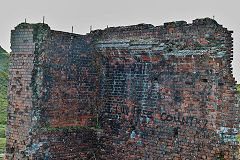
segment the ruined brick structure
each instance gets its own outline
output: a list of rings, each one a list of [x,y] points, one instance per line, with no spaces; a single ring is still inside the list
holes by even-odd
[[[51,30],[47,24],[20,24],[12,31],[11,40],[11,49],[9,71],[9,97],[6,159],[163,159],[167,160],[176,159],[238,159],[238,150],[237,135],[239,131],[239,116],[238,93],[236,89],[231,67],[232,55],[232,33],[210,18],[194,20],[192,24],[188,24],[184,21],[173,22],[158,26],[144,24],[122,27],[112,27],[82,35]]]

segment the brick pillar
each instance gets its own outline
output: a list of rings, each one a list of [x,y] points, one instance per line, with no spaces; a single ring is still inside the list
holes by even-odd
[[[9,101],[7,121],[7,129],[6,134],[7,138],[6,151],[6,159],[24,159],[31,156],[31,152],[27,149],[31,142],[32,129],[38,119],[37,114],[39,114],[35,112],[38,105],[37,101],[39,92],[38,81],[36,77],[39,76],[38,68],[37,64],[38,58],[36,52],[38,50],[40,43],[44,38],[46,31],[50,29],[47,25],[39,24],[34,25],[22,23],[15,28],[12,32],[11,37],[11,46],[12,52],[10,53],[9,74],[9,82],[8,89]]]

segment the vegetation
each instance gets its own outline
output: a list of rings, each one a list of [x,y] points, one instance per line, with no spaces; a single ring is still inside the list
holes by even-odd
[[[240,84],[236,84],[236,87],[239,92],[240,90]],[[239,95],[240,97],[240,92]]]
[[[4,49],[0,46],[0,53],[7,53]]]
[[[0,155],[2,152],[3,154],[5,150],[6,138],[5,134],[6,124],[6,115],[7,117],[6,109],[8,104],[7,99],[7,94],[8,76],[8,72],[9,54],[7,53],[1,53],[3,52],[7,52],[0,47]]]
[[[6,138],[0,138],[0,153],[4,153],[5,149],[6,142]]]
[[[9,58],[9,54],[7,53],[0,53],[0,125],[6,125],[6,109],[8,104],[7,101],[7,93],[8,77],[8,68]]]
[[[95,130],[99,129],[100,129],[100,128],[99,124],[95,124],[95,125],[91,127],[87,126],[81,126],[67,127],[58,127],[46,126],[45,128],[52,131],[56,131],[69,130],[87,130],[94,129],[92,130],[97,129]]]

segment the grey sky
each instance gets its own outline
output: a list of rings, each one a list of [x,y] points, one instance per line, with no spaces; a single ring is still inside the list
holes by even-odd
[[[1,19],[0,34],[0,45],[6,50],[10,51],[10,30],[27,18],[27,22],[32,23],[41,22],[44,15],[46,18],[45,22],[53,29],[71,32],[71,26],[74,26],[74,33],[84,34],[88,32],[91,24],[94,29],[104,29],[107,25],[111,26],[130,25],[142,23],[149,23],[155,25],[161,25],[165,22],[184,20],[190,23],[197,18],[213,17],[214,15],[218,23],[229,29],[234,31],[233,37],[234,39],[234,50],[233,73],[239,84],[240,82],[240,72],[238,71],[240,68],[240,54],[238,54],[240,51],[240,11],[239,7],[240,1],[238,0],[157,0],[1,0],[0,19]]]

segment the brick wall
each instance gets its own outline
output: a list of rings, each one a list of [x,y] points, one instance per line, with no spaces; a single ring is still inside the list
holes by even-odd
[[[7,138],[6,155],[6,159],[23,159],[25,156],[25,151],[31,139],[29,132],[31,132],[33,121],[32,112],[34,108],[33,95],[33,89],[34,87],[32,82],[34,78],[33,74],[32,74],[35,67],[34,62],[36,57],[34,53],[35,49],[35,42],[34,31],[43,30],[45,26],[39,26],[27,25],[23,24],[18,26],[12,31],[11,40],[12,45],[11,47],[12,51],[10,55],[9,74],[9,82],[8,93],[9,101],[7,121],[7,125],[8,125],[6,133]]]
[[[96,128],[97,116],[96,98],[98,93],[96,85],[98,81],[96,74],[98,73],[91,55],[91,43],[92,39],[85,36],[50,30],[48,26],[44,24],[21,24],[12,31],[11,49],[12,47],[9,80],[9,104],[8,111],[7,150],[6,159],[44,159],[48,158],[55,159],[59,159],[85,157],[96,157],[97,143],[97,139],[94,130]]]
[[[94,67],[92,58],[90,55],[90,40],[87,40],[85,36],[76,35],[62,32],[52,31],[46,41],[43,47],[44,48],[43,69],[43,73],[42,104],[45,109],[45,113],[47,118],[47,123],[52,126],[62,127],[77,126],[75,125],[84,126],[94,126],[93,121],[90,120],[94,115],[96,99],[96,95],[97,91],[95,86],[96,76],[96,68]],[[52,106],[51,108],[48,106]],[[64,113],[64,117],[62,116]]]
[[[167,23],[164,26],[154,27],[147,25],[141,25],[115,29],[114,27],[111,32],[104,35],[105,40],[97,43],[96,49],[103,57],[102,98],[101,118],[102,116],[101,128],[103,128],[102,137],[102,146],[107,154],[102,155],[103,158],[112,159],[216,159],[221,157],[227,159],[237,159],[238,151],[237,139],[238,129],[239,112],[237,92],[234,86],[235,82],[231,70],[232,44],[231,32],[219,25],[214,21],[210,19],[205,19],[201,20],[196,20],[191,24],[187,24],[183,22]]]
[[[80,157],[97,156],[95,155],[97,148],[97,139],[94,130],[89,127],[95,127],[96,123],[97,112],[96,101],[97,89],[96,85],[97,81],[97,72],[91,54],[91,39],[84,36],[55,31],[50,31],[43,45],[42,62],[42,77],[41,100],[40,98],[41,106],[40,135],[44,135],[45,139],[44,138],[45,145],[49,152],[44,153],[44,149],[37,154],[36,156],[50,157],[52,159],[63,159],[67,158],[71,159]],[[41,140],[40,136],[35,137]],[[45,127],[45,131],[41,129]]]
[[[12,31],[12,49],[9,73],[9,97],[6,159],[138,159],[215,159],[219,158],[232,159],[237,159],[238,147],[236,136],[239,131],[239,108],[235,81],[231,73],[232,45],[231,31],[224,28],[211,18],[193,20],[192,25],[182,21],[166,23],[162,26],[156,26],[145,24],[123,27],[111,27],[104,30],[97,30],[85,35],[80,35],[51,30],[46,24],[21,24]]]

